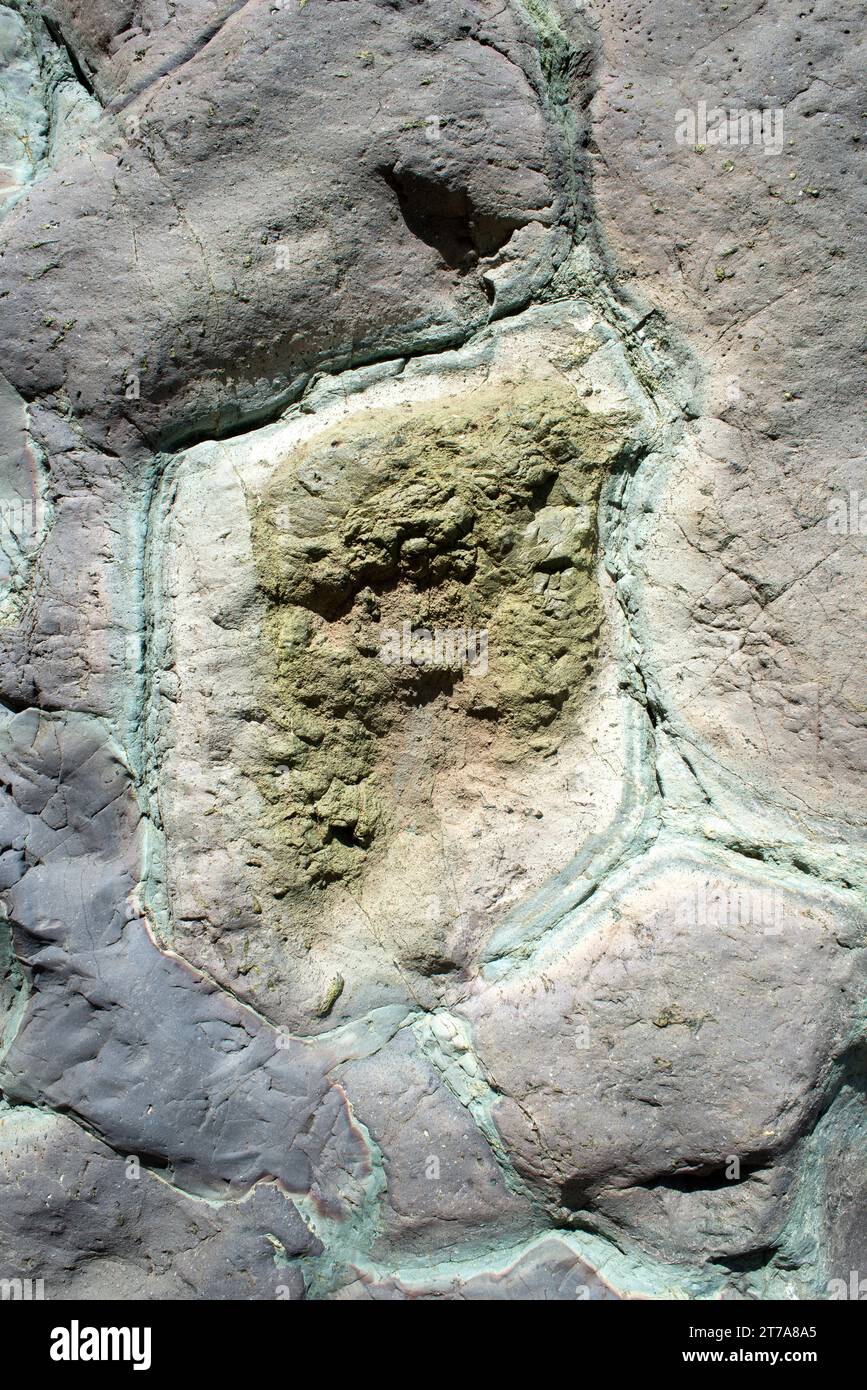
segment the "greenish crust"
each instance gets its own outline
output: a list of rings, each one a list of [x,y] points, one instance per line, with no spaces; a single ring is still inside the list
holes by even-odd
[[[509,383],[431,404],[360,413],[300,448],[278,468],[253,515],[252,540],[260,584],[267,598],[268,690],[263,701],[272,725],[256,776],[266,804],[265,820],[280,838],[279,892],[353,876],[389,820],[389,737],[413,707],[434,704],[441,735],[431,754],[434,767],[449,766],[449,750],[482,739],[498,759],[512,761],[553,751],[575,712],[597,648],[601,614],[595,574],[597,501],[603,477],[625,444],[627,417],[591,415],[568,382],[550,377],[519,385]],[[387,664],[382,653],[407,622],[412,630],[487,633],[487,663],[460,667],[442,658]]]

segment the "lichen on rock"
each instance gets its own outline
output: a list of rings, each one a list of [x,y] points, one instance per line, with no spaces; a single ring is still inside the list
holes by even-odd
[[[443,766],[468,744],[505,763],[551,753],[570,724],[596,653],[601,617],[596,576],[596,507],[603,478],[624,445],[625,416],[591,415],[570,383],[551,377],[485,386],[472,393],[393,409],[365,411],[315,437],[279,465],[255,511],[252,528],[259,581],[267,598],[268,688],[262,700],[270,718],[259,779],[268,819],[283,844],[277,875],[289,889],[354,875],[389,823],[390,803],[398,793],[389,777],[389,738],[411,706],[434,704],[439,728],[432,756]]]

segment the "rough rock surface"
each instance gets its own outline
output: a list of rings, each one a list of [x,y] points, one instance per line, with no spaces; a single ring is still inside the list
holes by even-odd
[[[865,699],[861,605],[867,526],[857,351],[864,311],[859,195],[858,7],[736,0],[729,5],[501,0],[5,0],[0,9],[0,877],[0,1277],[6,1298],[31,1281],[47,1298],[430,1299],[820,1298],[867,1264],[865,1209]],[[712,111],[743,112],[748,139],[719,143]]]

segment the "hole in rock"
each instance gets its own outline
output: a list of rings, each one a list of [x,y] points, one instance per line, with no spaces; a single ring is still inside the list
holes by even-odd
[[[404,222],[413,235],[438,251],[447,267],[465,272],[471,268],[479,258],[493,255],[506,244],[520,223],[513,218],[479,213],[464,187],[451,188],[445,183],[404,169],[384,168],[379,172],[396,195]]]

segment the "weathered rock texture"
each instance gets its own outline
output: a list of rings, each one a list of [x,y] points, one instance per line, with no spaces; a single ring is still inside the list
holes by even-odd
[[[867,1264],[865,1205],[865,695],[860,604],[867,516],[855,344],[865,315],[857,214],[856,7],[597,3],[373,0],[8,0],[0,6],[0,421],[0,887],[0,1280],[34,1280],[48,1298],[393,1299],[820,1298]],[[697,107],[776,112],[779,140],[730,145],[677,136]]]

